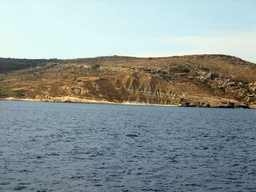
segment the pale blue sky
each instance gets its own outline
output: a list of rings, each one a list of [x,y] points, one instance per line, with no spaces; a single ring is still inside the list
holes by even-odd
[[[23,58],[54,58],[67,59],[115,55],[149,57],[197,54],[223,54],[232,55],[256,63],[256,0],[128,0],[124,1],[118,0],[0,0],[0,57]]]

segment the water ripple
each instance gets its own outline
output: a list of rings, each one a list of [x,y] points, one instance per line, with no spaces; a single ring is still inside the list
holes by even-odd
[[[208,109],[164,107],[103,105],[83,104],[49,103],[9,101],[1,101],[0,110],[5,112],[0,114],[0,191],[36,191],[40,192],[49,191],[256,191],[255,183],[256,177],[256,155],[254,151],[256,146],[255,110],[223,109]]]

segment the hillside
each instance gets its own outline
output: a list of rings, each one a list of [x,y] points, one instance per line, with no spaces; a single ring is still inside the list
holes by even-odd
[[[10,97],[18,99],[27,99],[41,101],[64,102],[87,102],[106,103],[155,104],[206,107],[231,107],[256,108],[256,65],[236,57],[224,55],[192,55],[190,56],[179,56],[160,58],[146,58],[124,57],[117,56],[107,57],[87,58],[67,60],[49,59],[51,60],[41,59],[22,59],[0,58],[0,99],[10,99]]]

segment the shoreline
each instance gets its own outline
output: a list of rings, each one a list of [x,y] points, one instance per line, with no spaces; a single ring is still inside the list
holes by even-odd
[[[113,102],[101,100],[85,99],[81,99],[81,98],[65,96],[66,97],[51,97],[47,99],[38,99],[20,98],[9,97],[7,98],[0,98],[0,102],[1,100],[6,101],[27,101],[42,102],[46,102],[65,103],[75,103],[94,104],[104,104],[121,105],[125,105],[144,106],[151,106],[170,107],[187,107],[192,108],[190,107],[205,108],[231,108],[236,109],[234,108],[242,109],[240,108],[247,109],[256,109],[256,105],[250,106],[246,107],[248,108],[240,107],[207,107],[189,106],[182,106],[182,104],[175,105],[153,104],[144,103],[132,102],[128,102],[128,101],[120,103],[118,102]]]
[[[26,98],[22,99],[11,97],[7,97],[9,98],[0,98],[0,100],[7,101],[26,101],[43,102],[47,102],[64,103],[76,103],[93,104],[105,104],[122,105],[129,105],[146,106],[156,106],[173,107],[178,107],[178,105],[172,105],[154,104],[141,103],[131,102],[124,102],[120,103],[114,102],[104,101],[98,100],[82,99],[74,97],[56,97],[57,99],[61,98],[68,99],[63,101],[59,100],[54,100],[42,99],[44,100],[36,99],[30,99]]]

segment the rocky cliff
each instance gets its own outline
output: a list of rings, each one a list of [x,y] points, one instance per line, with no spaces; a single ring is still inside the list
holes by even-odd
[[[174,105],[189,107],[223,107],[231,108],[235,107],[244,108],[256,108],[256,65],[235,57],[223,55],[195,55],[191,56],[187,56],[160,58],[144,58],[122,57],[117,56],[67,60],[32,60],[10,59],[0,58],[0,97],[4,99],[12,97],[18,99],[29,99],[41,101],[64,102],[89,102],[122,103],[132,103]]]

